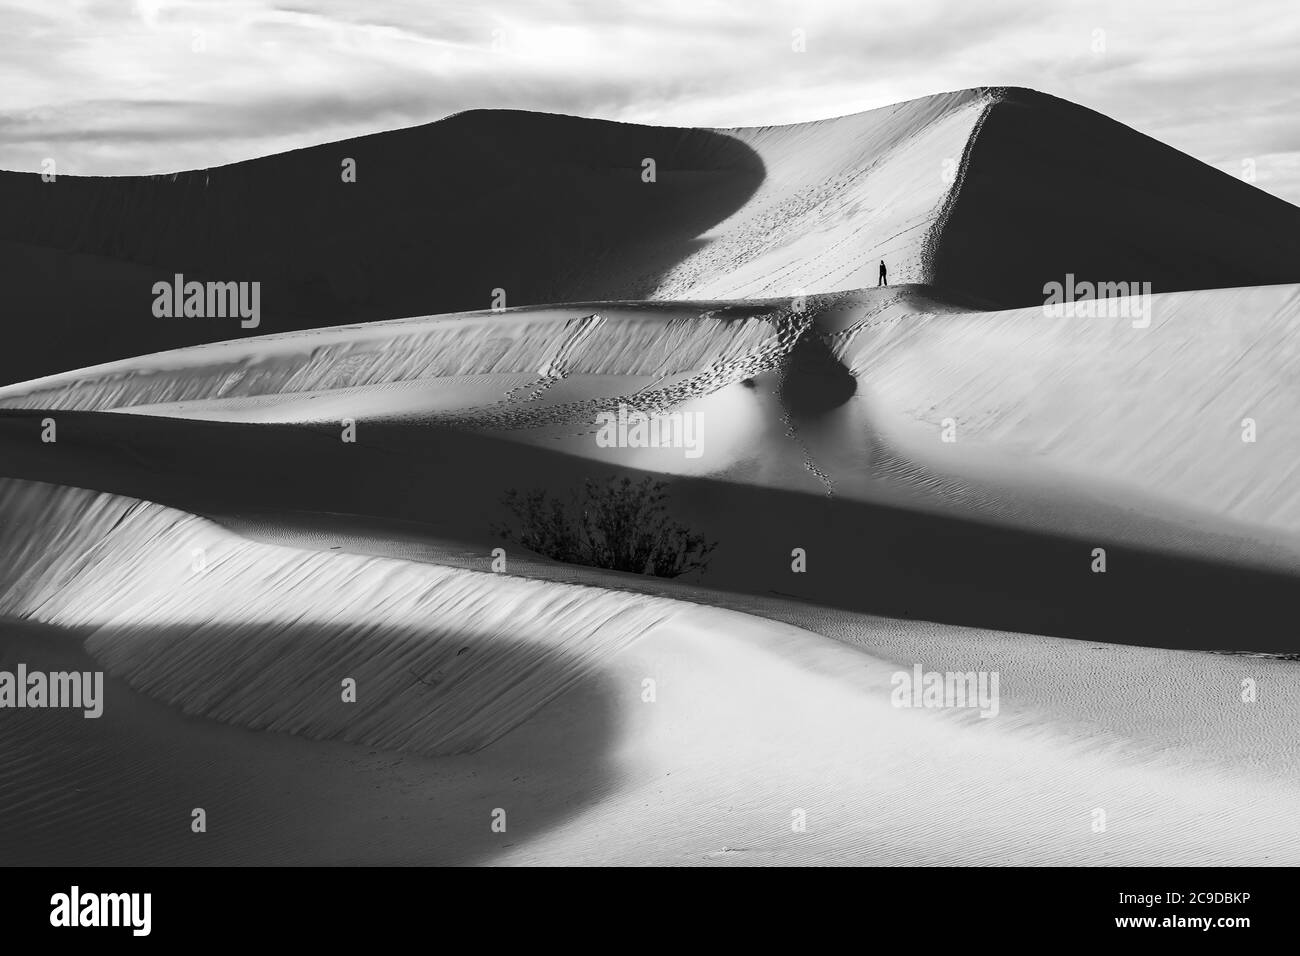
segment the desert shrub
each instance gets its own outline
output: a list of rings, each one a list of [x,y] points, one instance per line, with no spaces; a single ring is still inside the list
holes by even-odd
[[[588,478],[567,504],[541,490],[507,492],[502,502],[515,518],[519,528],[499,527],[498,534],[528,549],[558,561],[621,571],[673,577],[704,568],[716,544],[669,518],[665,483],[648,477],[636,483],[625,477],[598,483]]]

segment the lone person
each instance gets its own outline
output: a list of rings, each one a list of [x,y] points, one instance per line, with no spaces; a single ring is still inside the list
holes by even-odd
[[[888,286],[886,266],[882,258],[879,265],[879,273],[878,286]]]

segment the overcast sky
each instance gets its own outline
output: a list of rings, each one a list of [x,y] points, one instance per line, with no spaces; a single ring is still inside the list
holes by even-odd
[[[62,173],[116,174],[172,171],[213,165],[364,133],[427,122],[468,107],[517,107],[658,124],[728,126],[788,123],[854,112],[940,91],[987,85],[1028,86],[1087,105],[1238,176],[1251,160],[1257,186],[1300,204],[1300,0],[898,0],[859,2],[780,0],[651,0],[538,0],[398,2],[391,0],[113,0],[0,0],[0,168],[36,171],[48,156]]]

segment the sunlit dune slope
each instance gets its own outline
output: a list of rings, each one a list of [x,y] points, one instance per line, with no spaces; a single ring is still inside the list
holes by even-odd
[[[1038,462],[1081,481],[1103,494],[1115,486],[1274,530],[1300,531],[1300,425],[1294,410],[1300,406],[1300,285],[1156,294],[1140,319],[1121,313],[1124,302],[1112,301],[1096,315],[1046,316],[1041,308],[985,313],[886,317],[835,343],[839,356],[861,387],[858,400],[889,443],[937,468],[964,470],[987,465],[1008,476]],[[946,423],[951,422],[950,442],[943,441]]]
[[[247,541],[197,517],[147,502],[46,484],[0,480],[0,516],[8,544],[0,560],[0,616],[89,632],[85,648],[105,667],[134,687],[190,713],[248,727],[427,753],[460,753],[484,747],[586,676],[603,660],[669,617],[674,608],[666,602],[591,588],[547,585],[517,578],[327,552],[307,552]],[[356,703],[344,702],[344,679],[356,681]]]
[[[917,286],[810,297],[801,312],[783,299],[738,303],[605,303],[421,318],[243,339],[136,358],[0,388],[0,407],[50,410],[105,410],[194,419],[337,426],[344,421],[445,425],[491,432],[604,461],[669,472],[719,475],[840,497],[872,499],[890,483],[916,488],[921,498],[972,499],[971,482],[994,478],[1028,483],[1065,479],[1101,498],[1119,487],[1143,499],[1292,534],[1300,532],[1300,497],[1295,480],[1300,431],[1290,412],[1300,400],[1291,368],[1300,321],[1300,286],[1154,294],[1133,318],[1117,300],[1099,305],[1099,314],[1046,315],[1041,308],[969,313]],[[598,415],[622,406],[698,414],[702,437],[697,458],[672,450],[601,449],[596,440]]]
[[[127,685],[175,707],[161,710],[111,679],[101,718],[26,709],[8,714],[0,729],[6,752],[0,839],[6,858],[125,862],[853,863],[1290,863],[1296,860],[1296,789],[1264,767],[1232,773],[1176,748],[1161,752],[990,697],[962,711],[899,707],[892,691],[897,666],[797,627],[665,598],[249,541],[190,515],[145,502],[50,485],[0,482],[0,513],[11,547],[0,560],[1,616],[28,624],[16,637],[0,619],[0,662],[83,669],[103,666]],[[1187,655],[1170,654],[1155,672],[1160,688],[1186,687]],[[209,833],[197,840],[185,825],[195,804],[209,808]],[[235,725],[242,731],[181,719],[175,710]],[[342,677],[357,681],[357,703],[342,701]],[[1103,806],[1109,826],[1102,836],[1089,824]],[[504,833],[489,825],[502,812],[510,824]],[[376,760],[372,748],[407,751]]]
[[[353,388],[358,396],[402,389],[412,393],[411,411],[466,408],[505,402],[528,404],[568,377],[618,376],[635,390],[711,367],[736,367],[772,352],[788,308],[783,304],[694,305],[678,303],[598,303],[579,305],[408,319],[237,340],[126,360],[0,389],[0,402],[15,407],[98,410],[151,408],[154,412],[221,418],[228,408],[232,419],[293,420],[330,417],[303,403],[301,410],[280,416],[274,406],[294,396],[318,396]],[[355,408],[359,414],[366,403],[362,397]]]

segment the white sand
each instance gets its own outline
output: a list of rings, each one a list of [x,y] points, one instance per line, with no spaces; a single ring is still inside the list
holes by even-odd
[[[1286,365],[1300,297],[1295,285],[1153,295],[1151,327],[1134,329],[1130,318],[1046,318],[1038,309],[974,313],[946,305],[925,288],[907,287],[814,298],[800,315],[788,303],[608,303],[408,319],[232,341],[151,355],[0,388],[0,407],[103,410],[179,418],[255,423],[454,422],[576,456],[659,472],[716,476],[807,493],[938,509],[1027,527],[1211,553],[1256,551],[1260,561],[1292,567],[1300,561],[1300,484],[1291,480],[1300,430],[1288,412],[1300,399]],[[787,423],[779,395],[783,367],[802,330],[811,327],[854,378],[856,391],[842,405]],[[601,449],[596,441],[596,413],[649,399],[702,420],[703,455],[693,460],[677,449]],[[1241,441],[1246,417],[1256,421],[1256,442]],[[947,420],[953,421],[955,442],[942,441]]]
[[[1300,382],[1294,374],[1300,318],[1300,286],[1283,285],[1153,295],[1149,327],[1135,328],[1131,318],[1116,316],[1052,318],[1035,308],[1002,312],[883,318],[841,343],[841,355],[862,386],[862,397],[879,428],[912,452],[925,448],[928,460],[953,467],[997,456],[1017,469],[1036,462],[1077,477],[1092,486],[1111,482],[1208,513],[1293,532],[1300,530],[1300,423],[1293,411],[1300,403]],[[945,418],[955,421],[957,442],[946,444],[940,439]],[[1254,421],[1254,442],[1243,441],[1245,418]]]
[[[1026,707],[1023,689],[991,720],[954,712],[896,709],[889,702],[891,663],[794,626],[679,601],[457,570],[400,560],[257,543],[171,509],[55,486],[5,481],[0,508],[18,546],[6,561],[6,616],[57,626],[117,676],[178,709],[154,708],[112,682],[103,725],[26,713],[15,749],[61,759],[16,761],[23,775],[7,789],[6,827],[44,825],[49,855],[72,854],[90,837],[116,849],[116,861],[271,859],[277,862],[766,863],[778,862],[1296,863],[1300,790],[1263,767],[1227,771],[1172,747],[1162,754],[1052,714],[1050,692]],[[28,628],[3,638],[4,661],[77,658],[66,639]],[[1147,693],[1193,685],[1205,656],[1164,652]],[[137,799],[177,820],[175,832],[151,829],[138,810],[124,813],[131,844],[109,834],[111,803]],[[470,755],[364,759],[320,738],[338,738],[428,754],[471,749]],[[188,809],[208,803],[221,809],[219,837],[206,845],[188,838]],[[180,719],[178,711],[295,735],[215,731]],[[1018,671],[1053,658],[1055,643],[1026,641],[1015,648]],[[339,674],[358,675],[361,701],[345,715],[337,695]],[[285,766],[303,767],[317,795],[286,786]],[[1227,694],[1197,704],[1206,722],[1234,705]],[[109,806],[79,795],[111,782]],[[193,572],[191,548],[210,554],[206,572]],[[497,807],[508,814],[504,835],[488,826]],[[320,840],[303,836],[309,823],[331,829]],[[225,783],[212,773],[216,753],[229,769]],[[1105,832],[1092,828],[1098,808],[1105,812]],[[654,680],[654,702],[643,699],[647,679]],[[800,809],[808,828],[791,829]]]
[[[1148,328],[1129,320],[972,311],[971,294],[1033,301],[1007,264],[1034,255],[1034,270],[1091,255],[1110,210],[1040,249],[1023,216],[1060,187],[1025,140],[1040,121],[1142,150],[1137,186],[1168,174],[1143,207],[1186,217],[1253,203],[1249,223],[1289,223],[1292,212],[1087,112],[1024,91],[999,106],[994,136],[988,89],[937,96],[819,124],[726,131],[747,147],[739,169],[705,162],[713,134],[654,131],[688,146],[685,168],[664,166],[674,203],[706,206],[687,236],[665,205],[658,230],[618,226],[634,238],[592,257],[581,242],[519,269],[532,300],[549,290],[656,299],[464,312],[233,340],[109,362],[0,388],[0,666],[103,667],[111,673],[106,713],[99,721],[39,710],[0,714],[0,859],[37,863],[895,863],[1294,864],[1300,861],[1296,663],[1043,638],[902,619],[951,619],[921,570],[957,567],[909,552],[898,620],[823,608],[772,596],[798,534],[815,535],[842,591],[861,582],[852,537],[879,531],[860,559],[879,574],[914,537],[997,538],[1033,581],[979,583],[954,606],[1052,621],[1026,594],[1036,583],[1074,600],[1096,539],[1143,549],[1119,587],[1154,582],[1166,596],[1192,571],[1235,592],[1285,600],[1300,554],[1294,285],[1155,295]],[[486,573],[485,522],[506,487],[551,482],[567,489],[582,467],[637,468],[706,479],[685,518],[725,543],[714,560],[763,595],[558,567],[511,553],[511,575]],[[429,309],[423,245],[356,267],[342,242],[299,243],[301,278],[377,309],[392,294]],[[1135,268],[1275,276],[1287,254],[1263,229],[1215,247],[1152,215]],[[1001,674],[1000,713],[906,710],[890,706],[890,674],[920,666]],[[602,450],[593,418],[627,401],[696,414],[706,423],[705,450]],[[222,481],[310,491],[318,510],[366,509],[349,522],[246,515],[254,495],[222,497]],[[626,161],[616,136],[596,163],[613,218],[645,212],[645,193],[623,191]],[[478,535],[468,546],[402,536],[376,517],[430,516]],[[332,429],[345,418],[373,427],[341,466]],[[167,244],[168,230],[145,226],[121,243],[143,257]],[[233,502],[220,524],[159,502]],[[1224,634],[1222,647],[1282,646],[1285,634]],[[1112,170],[1073,170],[1071,184],[1106,189]],[[1173,195],[1185,184],[1218,186],[1197,206]],[[61,421],[59,443],[36,443],[41,417]],[[190,833],[190,809],[211,812],[211,832]],[[915,285],[956,275],[966,295]],[[1018,204],[1014,216],[983,216],[981,202]],[[132,326],[131,348],[158,342],[152,327]],[[447,126],[384,141],[437,142]],[[127,347],[86,336],[96,359]],[[873,289],[883,257],[894,287]],[[462,117],[461,123],[521,122],[519,117]],[[467,446],[498,460],[454,460]],[[263,457],[235,463],[240,441]],[[1244,702],[1241,682],[1255,681],[1259,700]]]

